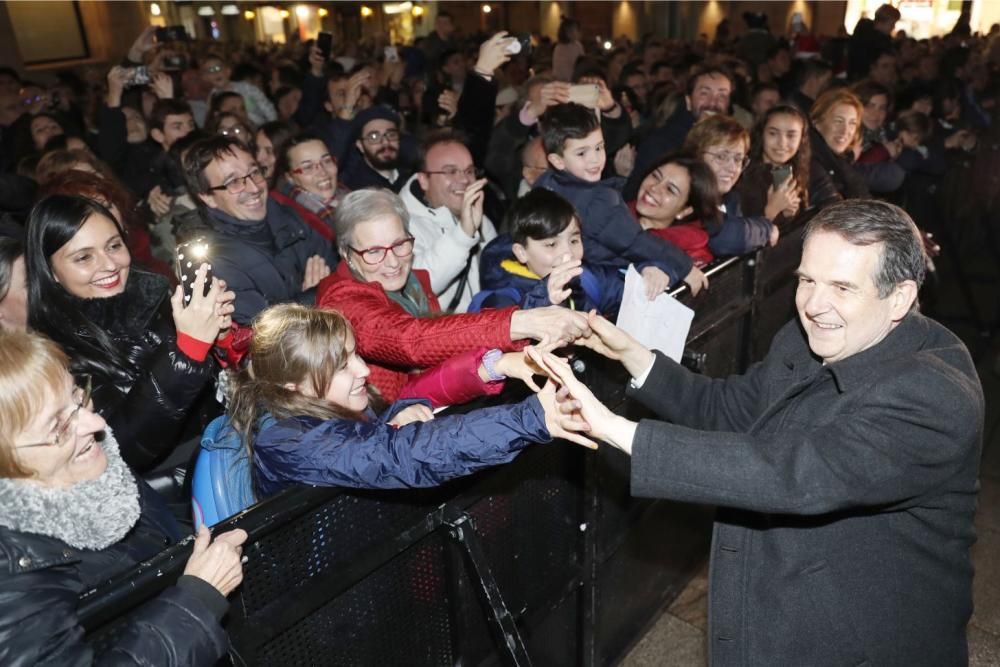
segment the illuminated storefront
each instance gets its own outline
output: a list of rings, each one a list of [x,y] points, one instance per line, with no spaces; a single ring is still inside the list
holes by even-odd
[[[900,0],[891,3],[900,10],[901,18],[895,29],[905,31],[908,35],[920,39],[946,34],[953,29],[961,14],[962,0]],[[1000,22],[1000,0],[972,0],[971,7],[970,24],[973,32],[987,32],[991,24]],[[871,17],[886,0],[848,0],[845,16],[845,26],[850,32],[861,17]]]

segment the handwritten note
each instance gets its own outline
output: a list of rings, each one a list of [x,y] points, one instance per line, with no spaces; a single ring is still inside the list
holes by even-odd
[[[686,341],[695,312],[668,294],[662,293],[652,301],[647,300],[642,276],[630,265],[626,274],[623,297],[616,324],[650,349],[657,349],[676,361],[680,362]]]

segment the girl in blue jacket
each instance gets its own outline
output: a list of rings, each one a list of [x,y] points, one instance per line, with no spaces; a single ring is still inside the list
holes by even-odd
[[[549,385],[538,394],[513,405],[503,405],[435,419],[425,400],[401,400],[385,408],[373,388],[367,384],[368,368],[356,353],[354,336],[348,321],[336,311],[314,309],[293,303],[270,307],[256,320],[248,367],[237,377],[229,410],[230,420],[249,450],[258,498],[269,496],[294,483],[363,488],[429,487],[486,467],[511,461],[530,442],[547,442],[561,434],[553,388]],[[492,372],[488,360],[484,358],[485,371]]]

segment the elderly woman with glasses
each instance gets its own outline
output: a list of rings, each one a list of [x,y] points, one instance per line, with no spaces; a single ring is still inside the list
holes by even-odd
[[[334,273],[323,280],[318,287],[317,306],[341,311],[354,328],[358,353],[372,371],[368,381],[390,402],[402,397],[427,397],[436,405],[460,403],[480,395],[498,393],[506,376],[520,377],[531,385],[530,372],[520,354],[505,354],[522,349],[529,339],[544,340],[552,345],[573,340],[589,333],[585,315],[554,306],[523,311],[513,307],[472,314],[443,315],[426,271],[412,268],[414,241],[408,227],[409,215],[401,199],[390,191],[365,189],[348,193],[336,212],[336,240],[342,260]]]
[[[704,161],[715,176],[719,194],[722,198],[723,223],[718,232],[710,238],[709,248],[714,256],[734,256],[748,253],[767,245],[776,246],[779,236],[779,229],[766,216],[745,216],[742,212],[740,195],[734,188],[742,173],[749,163],[750,134],[740,123],[730,116],[715,114],[698,121],[688,134],[684,145],[683,152]],[[780,193],[772,193],[769,197],[785,196],[785,190]]]
[[[77,196],[56,194],[42,199],[30,213],[26,246],[29,328],[48,336],[67,353],[73,374],[92,376],[95,411],[112,426],[122,443],[122,458],[139,472],[147,472],[167,457],[180,441],[184,429],[216,375],[217,367],[208,352],[229,334],[234,295],[216,278],[208,285],[206,264],[198,268],[191,299],[186,300],[180,286],[172,292],[166,278],[134,269],[120,218],[98,201]]]
[[[276,147],[277,157],[275,172],[275,188],[270,195],[276,201],[294,209],[306,223],[327,240],[333,241],[334,214],[341,200],[350,190],[338,180],[338,163],[325,143],[316,134],[304,133],[286,140],[281,146]]]
[[[181,538],[181,532],[161,498],[124,463],[116,439],[90,401],[91,384],[85,375],[77,387],[69,371],[70,361],[58,345],[40,335],[21,332],[0,332],[0,600],[0,663],[7,665],[86,664],[214,665],[227,652],[228,640],[220,621],[228,607],[226,598],[242,581],[241,550],[247,535],[241,529],[217,536],[213,543],[206,528],[201,528],[182,576],[156,597],[127,614],[111,643],[99,649],[86,641],[76,612],[80,594],[147,559]]]

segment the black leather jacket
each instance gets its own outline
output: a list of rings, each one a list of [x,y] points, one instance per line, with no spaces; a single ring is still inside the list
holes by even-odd
[[[196,404],[212,383],[218,368],[211,357],[202,362],[193,361],[177,348],[175,327],[169,300],[169,286],[163,277],[131,269],[125,293],[115,297],[79,301],[87,316],[109,335],[126,363],[125,372],[110,372],[106,361],[72,357],[70,366],[73,374],[91,374],[94,406],[112,429],[120,445],[123,459],[137,472],[146,472],[170,453],[178,443],[185,425],[196,409]]]
[[[229,606],[224,597],[205,581],[186,575],[157,597],[129,614],[127,622],[105,653],[95,656],[93,647],[86,642],[76,614],[80,593],[152,556],[177,539],[177,529],[165,507],[150,488],[139,482],[142,512],[138,523],[120,542],[100,551],[73,548],[56,538],[34,533],[14,531],[0,525],[0,656],[0,664],[9,666],[48,665],[214,665],[226,652],[229,640],[219,622]]]

